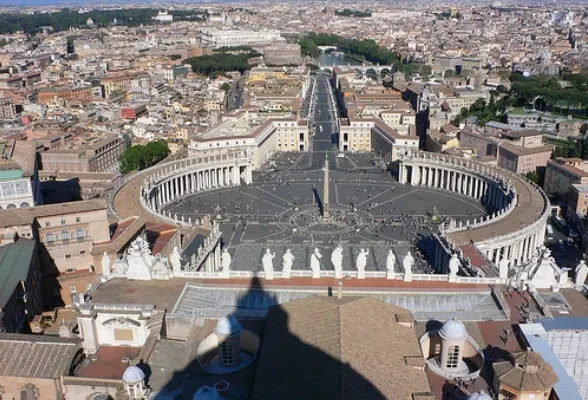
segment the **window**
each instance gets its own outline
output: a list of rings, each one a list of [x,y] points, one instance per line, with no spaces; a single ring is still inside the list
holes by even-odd
[[[82,255],[86,253],[86,251],[84,250],[80,250],[80,254],[82,254]]]
[[[45,242],[53,242],[54,238],[53,239],[53,234],[50,232],[48,232],[45,236]]]
[[[83,239],[85,235],[84,232],[85,231],[81,228],[78,228],[76,231],[76,237],[79,239]]]
[[[81,221],[81,217],[76,217],[76,223],[80,223]]]
[[[69,240],[70,238],[70,234],[68,230],[64,229],[65,230],[62,230],[61,234],[62,240]]]
[[[234,358],[234,351],[232,342],[228,341],[225,341],[221,343],[221,363],[227,365],[233,365],[235,361]]]
[[[65,257],[66,259],[70,259],[71,257],[71,255],[70,254],[66,254]]]
[[[77,287],[75,285],[71,285],[69,289],[70,289],[70,293],[77,293]]]
[[[447,368],[456,368],[458,367],[459,357],[459,353],[460,351],[459,346],[449,346],[447,357],[446,369]]]
[[[65,219],[63,217],[61,220],[61,225],[65,225],[66,223]]]
[[[17,195],[24,195],[28,194],[28,186],[27,182],[22,181],[20,182],[16,182],[15,185],[15,190]]]

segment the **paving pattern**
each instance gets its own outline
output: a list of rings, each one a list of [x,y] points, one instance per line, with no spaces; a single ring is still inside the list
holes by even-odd
[[[342,242],[349,260],[354,259],[362,246],[371,250],[367,270],[385,270],[385,255],[389,249],[408,245],[414,247],[435,232],[438,226],[430,220],[435,211],[441,218],[450,216],[459,220],[466,220],[485,215],[485,210],[480,204],[468,198],[443,191],[413,187],[399,184],[390,173],[377,167],[369,154],[350,154],[342,159],[329,152],[331,177],[329,185],[332,221],[324,221],[321,216],[321,203],[323,196],[323,178],[324,152],[280,153],[263,170],[254,174],[254,183],[246,186],[208,191],[185,199],[168,207],[169,212],[194,218],[212,215],[220,224],[224,243],[240,266],[240,270],[253,270],[259,267],[261,256],[267,247],[280,256],[287,247],[293,249],[297,263],[308,259],[313,247],[319,247],[328,260],[331,249]],[[300,264],[293,269],[303,269]]]

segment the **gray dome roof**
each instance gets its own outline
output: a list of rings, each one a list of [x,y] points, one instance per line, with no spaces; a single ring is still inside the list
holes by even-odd
[[[136,366],[131,366],[127,367],[124,373],[122,378],[125,383],[134,384],[144,380],[145,379],[145,375],[143,371],[139,368]]]
[[[468,400],[492,400],[492,398],[487,394],[483,391],[479,392],[476,392],[469,395]]]
[[[241,333],[242,327],[235,317],[232,315],[227,315],[219,319],[216,326],[215,331],[216,334],[224,336],[231,336]]]
[[[219,393],[215,388],[208,386],[204,386],[200,388],[199,388],[197,392],[195,394],[193,398],[193,400],[223,400],[223,399]]]
[[[445,322],[439,332],[442,338],[452,340],[465,340],[468,335],[465,326],[461,322],[454,318]]]

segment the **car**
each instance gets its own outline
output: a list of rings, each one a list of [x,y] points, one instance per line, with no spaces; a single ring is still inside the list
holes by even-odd
[[[558,240],[558,244],[563,245],[563,241],[564,240],[560,239]]]
[[[336,156],[339,158],[344,158],[345,156],[345,154],[344,153],[340,153]]]

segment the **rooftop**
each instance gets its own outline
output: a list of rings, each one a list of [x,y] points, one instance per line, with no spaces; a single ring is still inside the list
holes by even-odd
[[[35,241],[23,239],[19,239],[15,243],[11,243],[0,247],[0,309],[6,306],[19,282],[26,281],[28,276],[32,258],[34,255],[36,245]]]
[[[341,299],[322,297],[310,297],[270,309],[260,352],[252,399],[297,399],[308,397],[326,399],[381,399],[386,398],[402,400],[413,399],[412,394],[426,394],[431,391],[423,368],[417,368],[424,365],[414,328],[397,323],[397,316],[411,313],[407,310],[372,299],[348,297]]]
[[[47,205],[43,205],[34,207],[5,210],[0,210],[0,227],[6,228],[7,227],[27,225],[31,225],[36,218],[71,214],[101,210],[106,210],[107,206],[102,200],[85,200],[80,201]]]
[[[54,336],[0,333],[0,376],[51,379],[55,379],[68,374],[74,357],[81,347],[78,341],[74,339],[67,339]]]

